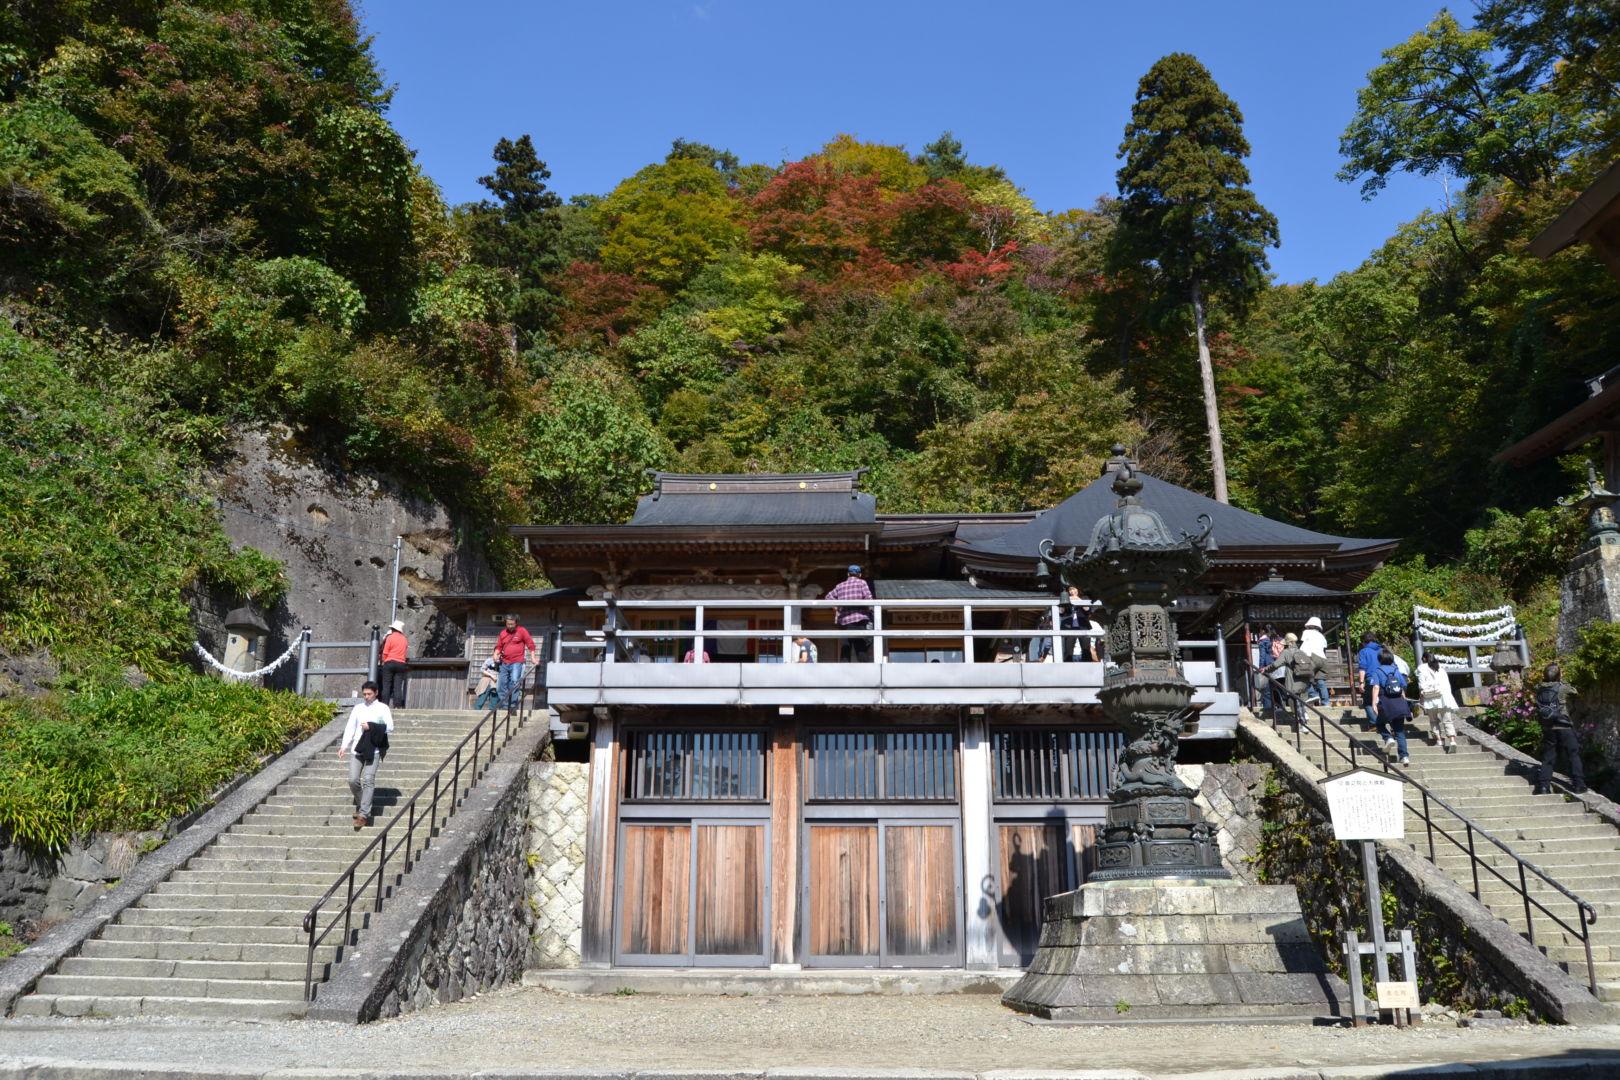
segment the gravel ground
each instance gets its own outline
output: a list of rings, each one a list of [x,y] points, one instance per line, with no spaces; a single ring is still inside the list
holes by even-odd
[[[995,1068],[1056,1069],[1134,1068],[1155,1077],[1218,1069],[1495,1061],[1539,1057],[1612,1057],[1620,1077],[1620,1027],[1519,1026],[1468,1030],[1433,1022],[1412,1029],[1244,1025],[1037,1026],[1022,1020],[990,996],[877,997],[777,997],[575,996],[534,988],[516,988],[362,1028],[311,1022],[263,1024],[186,1021],[0,1021],[0,1056],[270,1069],[317,1066],[465,1072],[502,1068],[694,1068],[737,1069],[791,1066],[984,1070]]]

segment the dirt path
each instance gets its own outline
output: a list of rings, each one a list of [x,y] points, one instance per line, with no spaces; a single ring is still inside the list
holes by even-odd
[[[548,1069],[754,1069],[787,1066],[839,1066],[878,1069],[928,1068],[965,1071],[1130,1068],[1157,1078],[1206,1070],[1290,1066],[1313,1070],[1337,1066],[1609,1056],[1620,1077],[1620,1027],[1467,1029],[1431,1023],[1415,1029],[1240,1025],[1033,1026],[1002,1007],[994,996],[882,997],[578,997],[522,987],[359,1029],[322,1023],[246,1024],[164,1021],[0,1021],[0,1058],[60,1058],[111,1063],[134,1061],[261,1070],[303,1067],[470,1071],[505,1068]]]

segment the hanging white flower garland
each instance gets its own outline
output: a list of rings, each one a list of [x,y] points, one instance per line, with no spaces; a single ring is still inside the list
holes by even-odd
[[[1512,606],[1472,612],[1453,612],[1440,609],[1414,605],[1413,623],[1416,634],[1425,641],[1448,641],[1464,643],[1491,643],[1510,636],[1516,636],[1517,623]]]
[[[229,679],[244,680],[267,675],[277,670],[293,657],[302,642],[300,637],[279,658],[267,665],[252,671],[239,671],[226,666],[216,658],[199,642],[194,642],[194,649],[203,661]]]

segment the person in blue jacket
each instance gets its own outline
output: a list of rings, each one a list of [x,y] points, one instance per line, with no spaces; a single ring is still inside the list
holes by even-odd
[[[1384,749],[1387,756],[1398,756],[1398,764],[1410,765],[1405,727],[1412,716],[1411,705],[1405,694],[1407,678],[1396,665],[1392,652],[1387,648],[1380,651],[1377,669],[1369,674],[1377,731],[1384,741]]]
[[[1373,701],[1373,679],[1370,673],[1376,672],[1379,666],[1379,659],[1382,648],[1373,632],[1367,631],[1362,634],[1362,646],[1356,657],[1357,684],[1361,692],[1361,697],[1366,719],[1363,730],[1371,730],[1377,726],[1378,720]]]

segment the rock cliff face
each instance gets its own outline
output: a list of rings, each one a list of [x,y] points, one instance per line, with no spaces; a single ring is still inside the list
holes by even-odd
[[[285,429],[249,430],[237,438],[224,464],[208,480],[221,506],[223,526],[235,545],[250,545],[285,564],[291,589],[283,602],[264,614],[271,627],[270,641],[259,650],[260,662],[279,656],[307,624],[315,641],[360,641],[395,616],[404,621],[414,655],[459,655],[462,629],[440,615],[427,598],[435,594],[498,587],[482,551],[464,538],[465,528],[438,503],[409,494],[391,478],[343,471],[304,452]],[[201,642],[219,657],[226,637],[220,621],[234,598],[218,597],[200,604]],[[389,612],[396,535],[402,537],[397,616]],[[360,653],[326,653],[320,659],[321,666],[362,666]],[[273,687],[291,687],[296,674],[291,662],[266,681]]]

